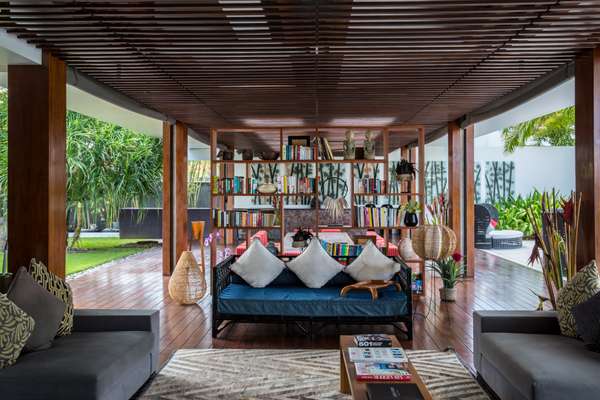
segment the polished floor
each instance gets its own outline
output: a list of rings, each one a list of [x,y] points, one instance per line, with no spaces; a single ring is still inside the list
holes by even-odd
[[[379,332],[393,332],[389,327],[381,326],[365,327],[355,326],[327,327],[312,338],[305,336],[294,326],[276,325],[238,324],[226,329],[216,340],[211,337],[210,296],[205,297],[199,305],[185,306],[176,304],[168,295],[167,285],[168,279],[161,274],[161,248],[155,248],[107,266],[103,266],[69,279],[74,291],[75,307],[80,308],[121,308],[134,309],[145,308],[160,309],[160,336],[161,362],[165,363],[178,348],[336,348],[338,333]],[[406,347],[420,349],[440,349],[453,348],[465,364],[472,369],[472,310],[534,309],[538,303],[531,291],[542,292],[543,282],[541,273],[483,252],[477,252],[475,279],[464,282],[459,288],[457,303],[440,303],[439,298],[431,295],[418,300],[414,320],[414,341],[403,343]],[[429,290],[430,295],[438,290]]]

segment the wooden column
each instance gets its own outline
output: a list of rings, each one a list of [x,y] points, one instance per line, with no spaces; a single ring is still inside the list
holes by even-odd
[[[163,275],[171,274],[182,252],[188,249],[188,225],[187,184],[188,144],[187,127],[178,121],[174,126],[165,121],[163,128],[163,215],[162,219],[163,245]]]
[[[174,262],[173,241],[174,236],[173,232],[171,199],[172,195],[172,158],[173,126],[167,120],[163,124],[163,190],[162,197],[163,201],[162,208],[162,248],[163,270],[163,275],[170,275],[174,268]]]
[[[34,257],[47,265],[49,270],[61,277],[65,277],[66,233],[66,68],[63,62],[44,52],[42,65],[9,65],[8,70],[8,219],[8,268],[13,272],[21,266],[28,266],[30,259]]]
[[[466,273],[467,277],[474,277],[474,272],[475,265],[474,261],[475,255],[475,241],[474,220],[475,192],[474,169],[474,125],[472,124],[464,129],[463,151],[464,169],[463,180],[464,178],[464,203],[463,201],[464,213],[463,224],[464,254],[466,258],[466,263],[467,269]]]
[[[461,210],[462,194],[462,183],[463,167],[462,160],[463,154],[462,149],[461,128],[457,122],[453,121],[448,123],[448,190],[449,212],[449,218],[448,225],[455,232],[457,239],[456,250],[462,252],[461,240],[462,232]]]
[[[578,242],[578,268],[582,267],[592,260],[600,261],[600,49],[597,48],[586,52],[577,58],[575,66],[575,80],[576,144],[575,148],[576,158],[576,191],[582,193],[581,222],[581,229]]]

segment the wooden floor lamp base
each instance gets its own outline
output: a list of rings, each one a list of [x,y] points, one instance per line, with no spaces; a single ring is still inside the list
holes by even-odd
[[[401,285],[397,282],[390,280],[385,281],[383,280],[372,280],[370,281],[364,281],[353,284],[346,286],[341,290],[340,295],[344,296],[351,290],[367,290],[370,292],[373,299],[378,299],[378,290],[386,288],[390,286],[395,286],[398,291],[402,291]]]

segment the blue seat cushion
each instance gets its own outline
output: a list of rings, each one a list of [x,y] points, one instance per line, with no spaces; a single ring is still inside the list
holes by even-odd
[[[231,283],[220,293],[218,301],[218,311],[223,314],[310,317],[387,317],[407,315],[407,300],[404,292],[398,292],[395,288],[391,287],[379,291],[379,298],[374,301],[368,291],[357,290],[351,291],[344,297],[340,296],[341,287],[325,287],[316,289],[304,287],[277,287],[253,288],[247,285]]]

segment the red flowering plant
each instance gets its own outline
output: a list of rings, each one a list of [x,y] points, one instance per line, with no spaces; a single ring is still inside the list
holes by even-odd
[[[538,220],[539,215],[533,206],[527,209],[528,217],[533,227],[535,242],[529,261],[532,265],[536,260],[541,262],[548,298],[544,295],[536,293],[540,301],[538,309],[543,309],[543,304],[547,299],[556,310],[556,298],[559,290],[574,277],[577,271],[577,248],[581,203],[581,193],[572,193],[568,199],[562,199],[554,189],[551,193],[543,192],[541,199],[541,224]]]
[[[444,288],[451,289],[455,287],[457,283],[460,283],[465,273],[465,266],[463,261],[463,257],[460,253],[456,252],[452,254],[452,256],[436,260],[432,266],[433,270],[439,274],[443,282]]]

